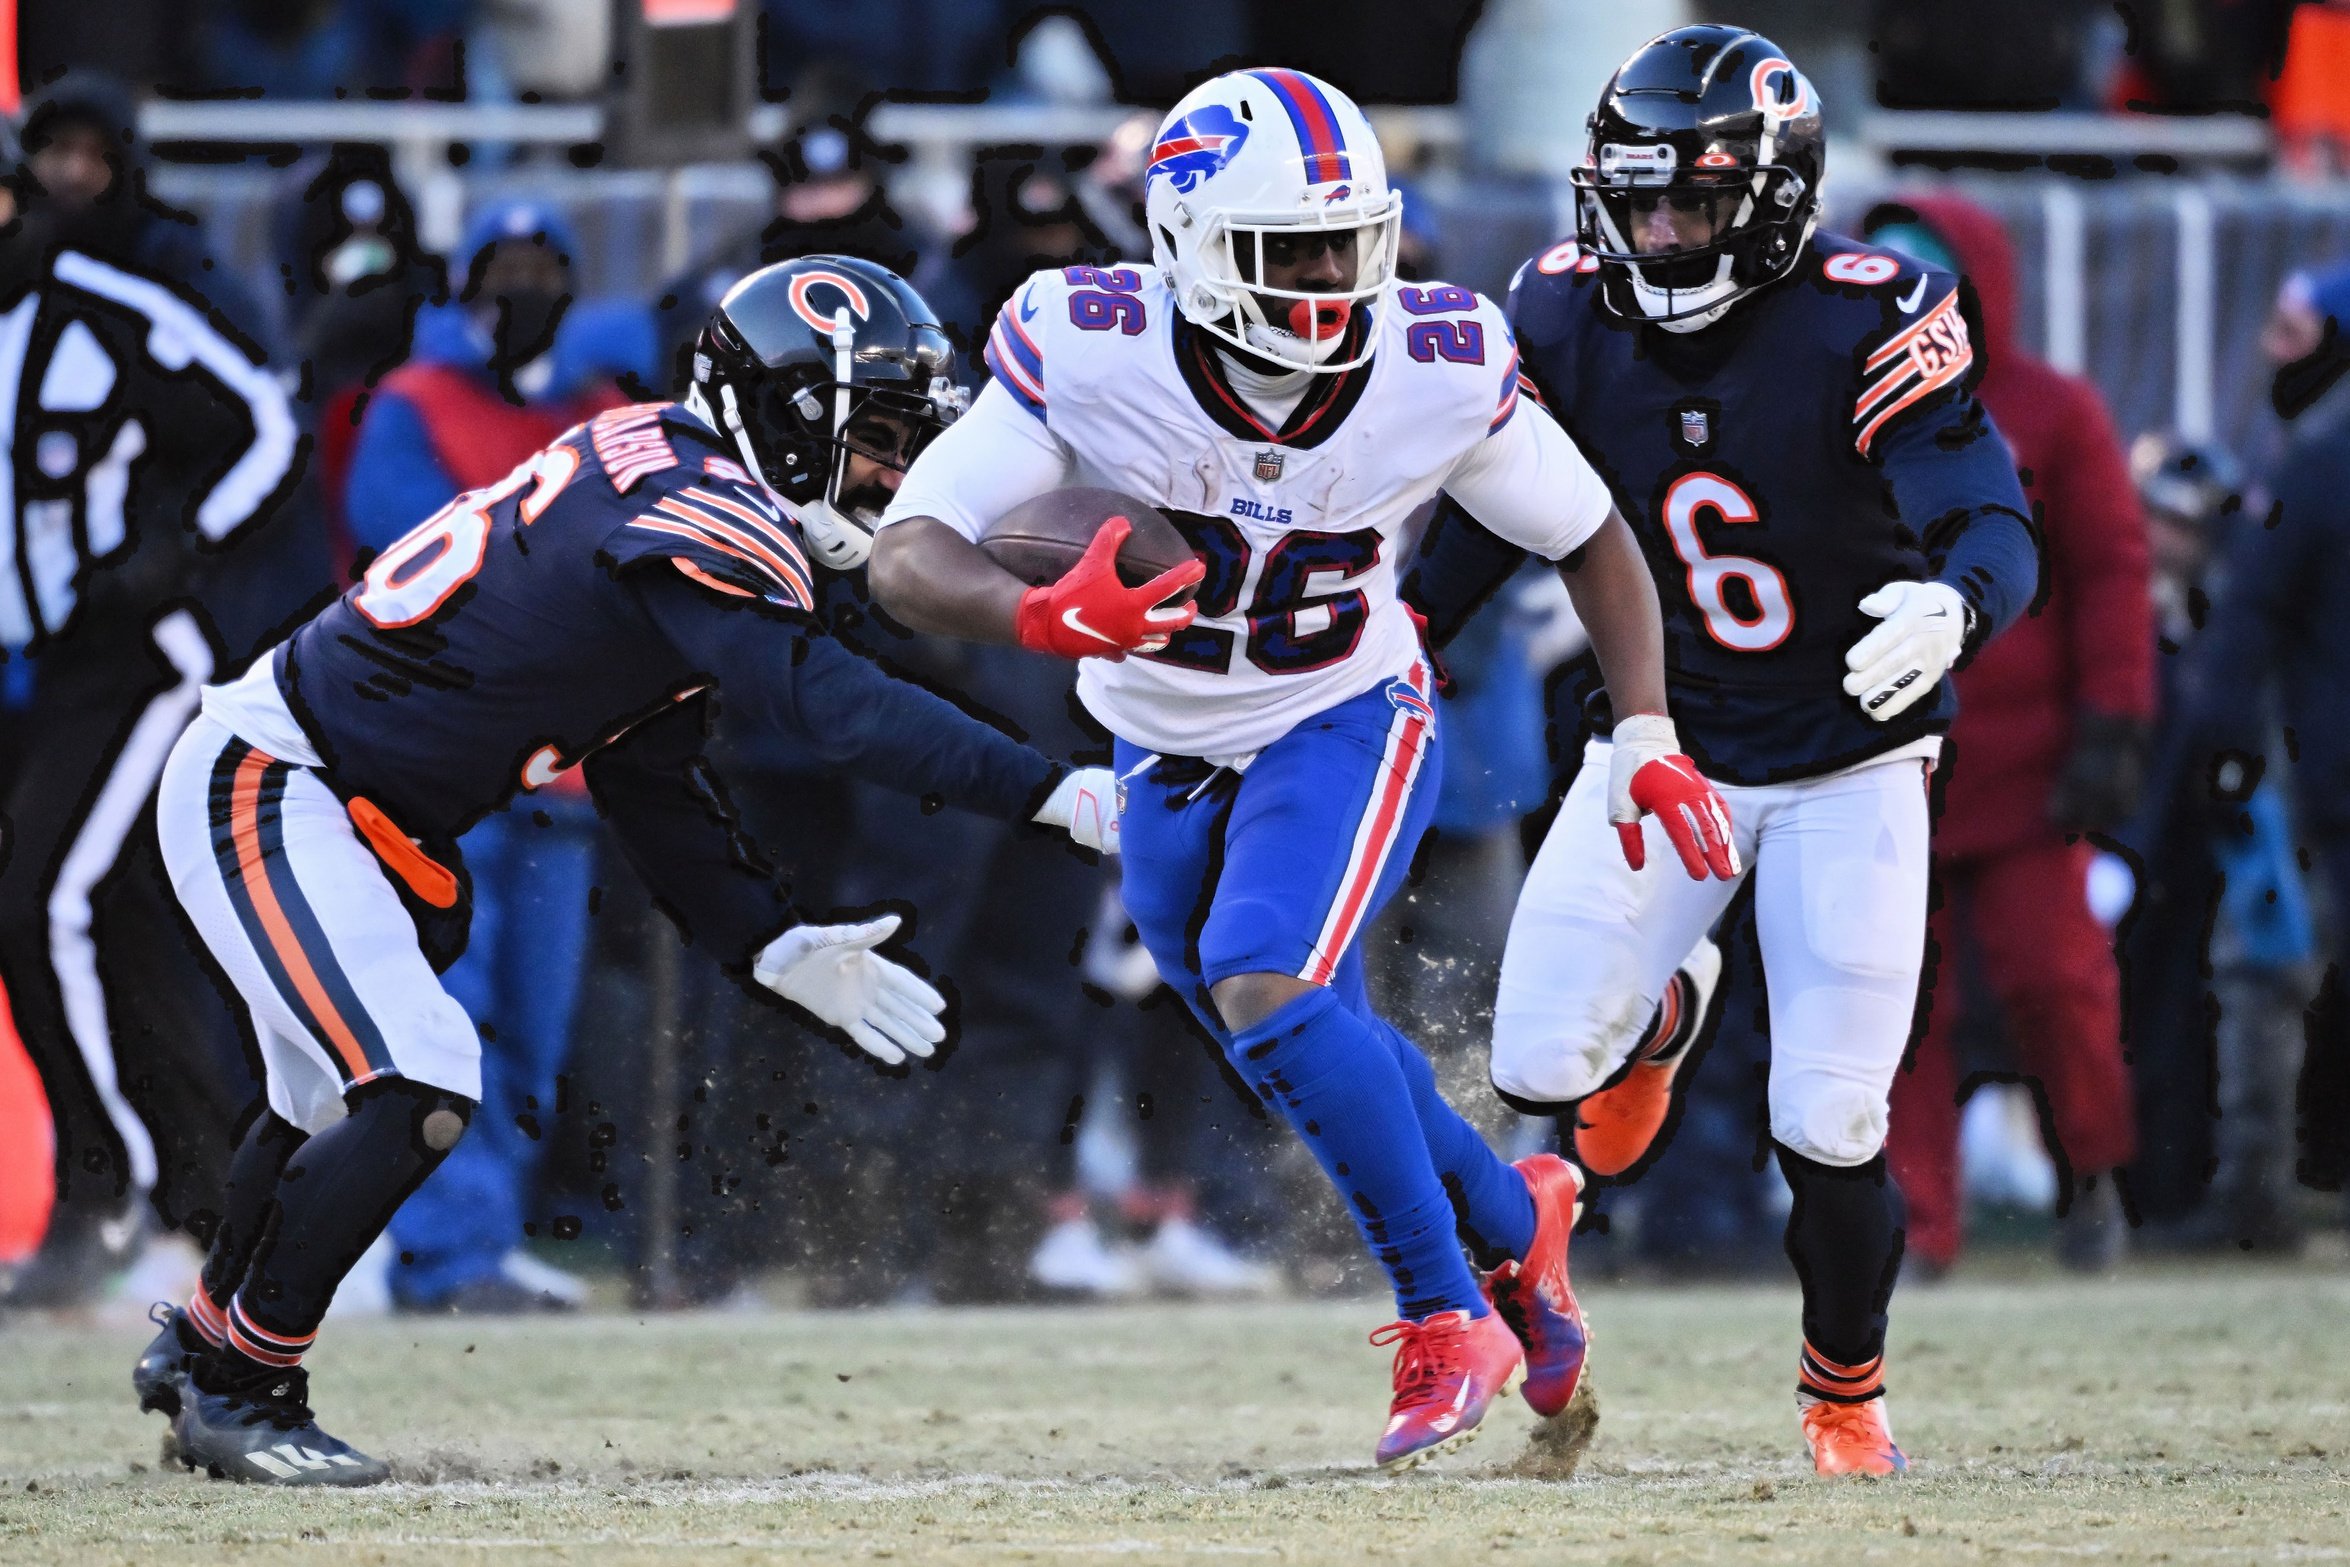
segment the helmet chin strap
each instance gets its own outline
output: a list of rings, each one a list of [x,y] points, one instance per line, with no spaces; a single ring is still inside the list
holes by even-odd
[[[842,512],[838,502],[845,457],[845,432],[851,412],[851,383],[855,334],[852,312],[845,306],[836,312],[831,337],[835,358],[835,389],[831,457],[823,497],[801,510],[802,532],[822,563],[835,571],[849,571],[865,564],[873,546],[873,531]]]
[[[845,572],[860,568],[870,555],[873,533],[844,515],[836,505],[840,478],[839,441],[849,415],[849,386],[855,332],[848,310],[837,313],[832,338],[836,361],[836,391],[833,430],[835,455],[823,498],[796,506],[777,493],[768,481],[750,438],[731,383],[719,384],[720,418],[709,421],[724,428],[747,469],[770,499],[797,522],[812,555],[828,569]],[[689,393],[688,406],[707,420],[709,411],[698,386]]]

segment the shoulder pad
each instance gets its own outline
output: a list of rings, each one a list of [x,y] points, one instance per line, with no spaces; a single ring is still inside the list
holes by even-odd
[[[1048,391],[1053,375],[1070,371],[1084,354],[1083,340],[1071,341],[1070,332],[1103,334],[1099,341],[1112,342],[1143,335],[1154,300],[1165,297],[1154,268],[1125,265],[1103,268],[1080,266],[1033,273],[1000,309],[981,356],[991,372],[1029,413],[1041,420],[1047,417]]]
[[[1497,432],[1510,422],[1524,386],[1515,331],[1501,308],[1488,297],[1457,285],[1433,281],[1398,286],[1391,295],[1393,325],[1384,329],[1401,339],[1381,351],[1399,352],[1410,361],[1449,375],[1456,389],[1441,395],[1462,400],[1459,406],[1475,412],[1477,437]]]
[[[696,480],[681,468],[679,482],[660,486],[642,498],[649,502],[608,535],[603,549],[615,566],[625,569],[647,562],[667,562],[694,581],[725,595],[759,598],[783,608],[813,614],[817,601],[814,579],[794,522],[755,488],[709,473]]]

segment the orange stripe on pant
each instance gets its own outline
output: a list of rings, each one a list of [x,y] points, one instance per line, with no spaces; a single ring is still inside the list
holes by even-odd
[[[231,822],[241,876],[271,945],[310,1012],[323,1029],[351,1079],[363,1082],[377,1075],[356,1035],[338,1012],[288,922],[267,874],[267,862],[260,845],[258,799],[263,774],[276,760],[255,749],[239,763],[232,795]]]

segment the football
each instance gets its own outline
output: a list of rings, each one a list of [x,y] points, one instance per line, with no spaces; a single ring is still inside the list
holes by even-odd
[[[1053,491],[1022,504],[994,522],[979,544],[994,561],[1033,586],[1058,580],[1076,563],[1097,532],[1113,518],[1125,517],[1132,531],[1117,555],[1120,578],[1133,587],[1194,558],[1190,545],[1160,511],[1136,498],[1105,488],[1077,487]]]

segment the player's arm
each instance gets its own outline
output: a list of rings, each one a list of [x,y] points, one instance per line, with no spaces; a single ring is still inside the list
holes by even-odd
[[[1402,600],[1420,618],[1431,646],[1440,649],[1448,645],[1473,616],[1514,576],[1528,558],[1528,551],[1493,534],[1470,518],[1448,495],[1441,499],[1417,554],[1398,591]]]
[[[1940,327],[1951,348],[1930,362],[1905,355],[1892,359],[1863,388],[1856,406],[1855,445],[1860,455],[1881,466],[1901,521],[1921,536],[1935,571],[1928,579],[1887,583],[1861,601],[1860,609],[1883,622],[1848,651],[1845,688],[1874,720],[1888,721],[1927,696],[1947,672],[2014,620],[2033,599],[2040,580],[2039,544],[2009,447],[1971,390],[1977,366],[1952,282],[1947,302],[1925,312],[1914,332]]]
[[[657,628],[696,670],[709,674],[725,700],[752,722],[789,736],[826,767],[910,794],[1005,820],[1034,821],[1066,829],[1085,847],[1115,852],[1114,817],[1105,813],[1112,792],[1104,769],[1069,769],[913,682],[899,678],[797,614],[778,612],[760,600],[726,598],[708,585],[656,567],[638,573],[637,598]]]
[[[890,615],[914,629],[980,642],[1011,643],[1064,657],[1111,656],[1158,646],[1193,617],[1191,605],[1165,607],[1166,599],[1199,581],[1205,569],[1194,561],[1130,590],[1117,577],[1114,558],[1129,529],[1115,523],[1100,532],[1080,562],[1057,582],[1033,589],[985,555],[976,542],[995,519],[1066,482],[1074,463],[1067,446],[999,379],[984,389],[970,411],[931,442],[908,472],[878,534],[868,572],[874,598]]]
[[[1490,531],[1508,542],[1556,561],[1598,657],[1614,715],[1609,811],[1629,863],[1638,870],[1646,858],[1639,818],[1656,814],[1693,878],[1732,878],[1740,873],[1725,806],[1681,750],[1667,708],[1661,612],[1646,559],[1599,477],[1549,415],[1527,401],[1474,448],[1447,478],[1446,489]]]
[[[633,727],[617,740],[590,755],[584,767],[592,797],[611,824],[628,860],[690,942],[704,946],[735,978],[748,979],[794,1003],[885,1064],[931,1055],[944,1036],[944,998],[918,976],[875,950],[899,928],[896,915],[844,926],[809,923],[796,915],[775,875],[756,858],[703,754],[709,700],[697,695]]]

